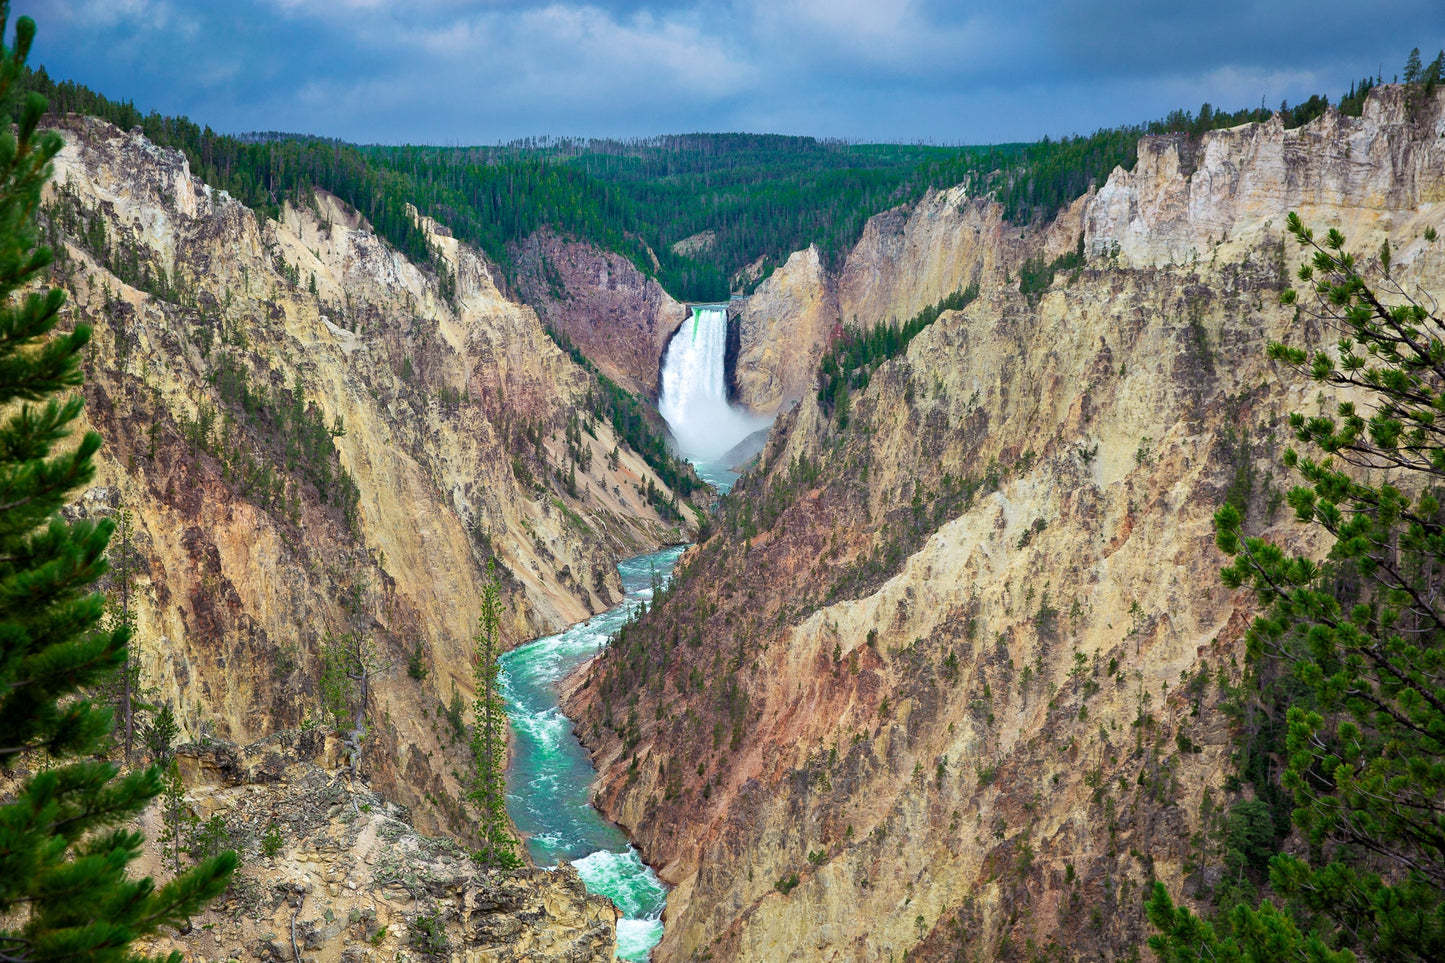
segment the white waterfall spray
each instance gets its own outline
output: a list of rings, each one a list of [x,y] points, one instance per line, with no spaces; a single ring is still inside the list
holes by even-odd
[[[749,434],[766,424],[768,420],[750,414],[729,404],[724,375],[727,329],[727,305],[698,305],[669,343],[663,362],[659,410],[668,423],[682,455],[695,460],[713,460],[724,454]]]

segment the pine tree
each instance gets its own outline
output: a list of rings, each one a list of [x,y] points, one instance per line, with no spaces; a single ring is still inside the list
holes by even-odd
[[[1445,526],[1440,487],[1445,478],[1445,319],[1394,280],[1388,242],[1377,253],[1381,279],[1372,287],[1339,231],[1331,230],[1322,243],[1291,213],[1288,229],[1313,255],[1298,275],[1318,296],[1311,312],[1341,335],[1337,343],[1316,352],[1275,342],[1270,357],[1345,391],[1334,416],[1293,414],[1289,422],[1295,438],[1320,452],[1317,460],[1287,449],[1284,461],[1305,479],[1288,497],[1298,520],[1321,527],[1335,542],[1324,565],[1243,533],[1240,509],[1227,503],[1216,515],[1217,542],[1235,561],[1222,573],[1226,585],[1253,587],[1267,609],[1246,634],[1251,661],[1275,660],[1293,672],[1300,689],[1287,713],[1287,764],[1280,780],[1295,802],[1293,821],[1309,843],[1309,860],[1278,853],[1270,862],[1270,886],[1288,902],[1284,908],[1237,906],[1227,917],[1229,933],[1221,934],[1173,903],[1157,884],[1149,916],[1162,933],[1149,941],[1165,961],[1200,960],[1371,960],[1445,960]],[[1299,304],[1297,292],[1285,291],[1284,304]]]
[[[130,942],[165,925],[179,925],[223,889],[236,860],[233,854],[218,856],[157,890],[151,878],[129,879],[125,866],[140,853],[144,837],[120,825],[138,815],[161,790],[161,775],[154,769],[118,776],[116,767],[93,758],[109,738],[113,714],[76,693],[97,686],[124,664],[129,631],[125,624],[102,632],[103,598],[92,589],[103,572],[112,523],[62,522],[56,514],[68,496],[93,476],[92,459],[102,440],[88,432],[77,443],[64,441],[83,404],[77,395],[62,401],[53,396],[80,383],[79,356],[91,333],[85,325],[52,337],[65,296],[57,289],[21,293],[50,263],[51,251],[38,246],[34,215],[61,138],[36,130],[46,106],[44,98],[19,89],[36,27],[24,16],[17,21],[13,49],[0,49],[0,364],[0,408],[9,414],[0,427],[0,772],[22,776],[11,801],[0,807],[0,957],[7,961],[135,959]],[[8,3],[0,2],[0,39],[8,23]],[[26,779],[19,768],[38,770]]]
[[[1432,93],[1445,79],[1445,50],[1441,50],[1428,66],[1422,72],[1421,78],[1427,94]]]
[[[500,588],[493,565],[489,564],[489,581],[483,588],[477,633],[474,637],[474,675],[476,690],[474,705],[474,726],[471,744],[474,757],[474,777],[469,797],[480,819],[481,846],[473,857],[481,864],[512,869],[522,865],[505,807],[505,712],[498,685],[500,646]]]
[[[1417,46],[1411,50],[1406,63],[1403,74],[1403,83],[1408,84],[1413,84],[1421,80],[1422,66],[1420,51]]]
[[[179,874],[181,870],[181,855],[185,847],[189,829],[195,818],[186,807],[184,797],[184,785],[177,760],[167,755],[165,765],[160,801],[162,862],[170,865],[172,873]]]
[[[180,731],[170,704],[164,704],[143,728],[142,737],[151,763],[164,767],[168,765],[174,754],[173,744]]]
[[[836,424],[839,431],[843,431],[848,427],[850,420],[850,396],[846,378],[837,381],[832,397]]]
[[[133,543],[133,519],[129,509],[123,509],[115,515],[117,531],[110,547],[109,567],[113,573],[113,596],[109,600],[110,624],[116,627],[123,626],[133,634],[135,627],[135,615],[131,603],[135,580],[136,552]],[[127,656],[117,676],[108,686],[118,719],[117,728],[123,759],[127,764],[131,763],[137,724],[137,710],[144,707],[138,705],[139,665],[130,658],[127,649]]]

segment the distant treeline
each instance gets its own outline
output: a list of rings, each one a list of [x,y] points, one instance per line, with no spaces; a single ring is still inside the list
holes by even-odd
[[[53,82],[42,67],[31,75],[31,87],[47,97],[51,113],[75,112],[99,117],[125,130],[140,127],[147,138],[159,145],[183,151],[194,173],[207,183],[225,191],[261,215],[275,218],[286,201],[304,205],[316,186],[333,193],[362,213],[380,234],[411,259],[423,263],[433,259],[424,235],[404,209],[414,196],[413,187],[403,175],[370,161],[356,146],[313,138],[276,140],[218,134],[183,117],[142,114],[130,101],[115,102],[81,85],[69,81]]]
[[[579,154],[574,143],[532,150],[398,147],[364,149],[376,162],[410,176],[433,214],[509,269],[508,244],[544,224],[623,253],[680,300],[725,301],[739,272],[763,258],[762,275],[793,252],[815,242],[830,256],[846,250],[858,238],[867,217],[923,193],[910,187],[910,179],[930,162],[957,154],[957,149],[884,145],[863,147],[821,142],[811,138],[731,134],[701,134],[639,142],[589,142],[592,150]],[[702,231],[714,231],[712,247],[685,256],[672,253],[672,244]]]
[[[434,260],[422,233],[405,211],[409,202],[485,253],[512,278],[516,243],[543,226],[623,254],[680,300],[721,301],[736,287],[759,280],[795,251],[816,243],[828,259],[839,259],[856,242],[869,216],[921,198],[926,191],[967,183],[973,195],[993,194],[1012,223],[1049,217],[1092,186],[1099,186],[1116,166],[1132,169],[1140,135],[1170,133],[1200,135],[1209,130],[1268,119],[1274,112],[1261,107],[1230,112],[1203,105],[1197,113],[1178,109],[1159,121],[1035,143],[972,147],[865,145],[806,137],[746,134],[689,134],[630,140],[534,138],[494,147],[360,147],[325,138],[270,132],[222,136],[183,117],[144,114],[129,102],[116,102],[71,81],[55,82],[41,68],[30,79],[55,111],[96,115],[124,129],[140,126],[151,141],[184,151],[197,175],[266,216],[276,216],[285,201],[304,205],[315,187],[335,194],[365,216],[382,236],[418,263]],[[1299,106],[1279,108],[1286,126],[1297,126],[1323,113],[1328,101],[1318,94]],[[1339,100],[1340,110],[1357,116],[1374,81],[1366,77]],[[705,230],[714,232],[712,245],[675,255],[672,244]],[[1438,62],[1415,70],[1417,80],[1440,73]]]

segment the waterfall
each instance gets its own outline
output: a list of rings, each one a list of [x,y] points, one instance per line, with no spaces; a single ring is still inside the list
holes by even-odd
[[[724,454],[749,434],[766,424],[768,420],[750,414],[730,404],[727,399],[724,368],[727,332],[727,305],[698,305],[669,342],[663,361],[659,409],[671,429],[681,455],[693,460],[712,460]]]

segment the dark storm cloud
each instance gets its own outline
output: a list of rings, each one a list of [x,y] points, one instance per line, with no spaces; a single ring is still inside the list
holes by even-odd
[[[689,130],[764,130],[862,138],[972,142],[1025,139],[1147,119],[1207,100],[1225,108],[1299,100],[1317,91],[1336,97],[1352,80],[1381,69],[1388,80],[1415,44],[1431,54],[1445,43],[1445,4],[1437,0],[1376,0],[1363,15],[1359,3],[1221,0],[1205,4],[1119,0],[1017,0],[1008,4],[909,0],[592,0],[394,0],[18,0],[17,12],[35,15],[41,30],[34,61],[142,107],[183,113],[223,131],[274,129],[307,131],[365,141],[491,142],[536,133],[630,135]]]
[[[1214,0],[1208,3],[1159,3],[1142,0],[1076,0],[1058,3],[1048,20],[1064,69],[1082,76],[1147,76],[1209,71],[1225,65],[1311,71],[1352,66],[1358,71],[1396,70],[1411,46],[1440,44],[1445,7],[1439,0],[1373,0],[1368,4],[1290,0]]]

